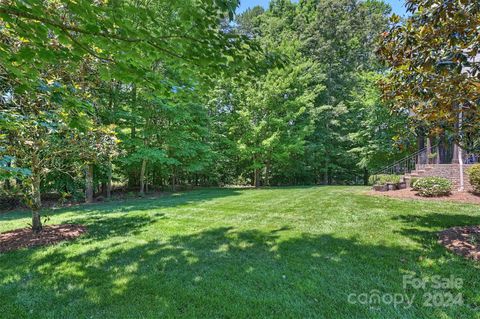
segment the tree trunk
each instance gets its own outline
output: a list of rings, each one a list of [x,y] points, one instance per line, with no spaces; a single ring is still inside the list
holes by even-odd
[[[427,158],[427,164],[431,164],[431,153],[432,155],[431,149],[432,147],[431,138],[427,136],[426,140],[426,144],[427,152],[426,150]]]
[[[450,152],[450,146],[446,139],[445,135],[443,135],[440,137],[439,148],[439,163],[437,164],[445,164],[450,163],[448,156],[449,156]]]
[[[364,172],[363,179],[364,184],[366,187],[369,183],[369,173],[367,168],[364,168]]]
[[[85,202],[88,203],[93,203],[94,190],[93,189],[93,164],[88,164],[86,168],[86,178],[85,183],[86,181],[85,194]]]
[[[176,178],[175,169],[173,169],[172,172],[172,191],[175,192],[176,190]]]
[[[5,190],[9,191],[10,189],[11,191],[11,185],[10,180],[11,179],[7,178],[4,183],[4,186]],[[11,161],[8,161],[7,163],[7,167],[11,167]]]
[[[417,138],[418,150],[421,150],[425,148],[425,140],[424,131],[419,129],[418,131],[417,129]]]
[[[32,208],[32,231],[37,233],[41,231],[42,230],[42,226],[40,213],[41,207],[41,194],[40,189],[41,179],[39,174],[38,173],[34,173],[33,177],[32,186],[32,196],[33,194],[31,210]]]
[[[134,188],[138,186],[137,181],[138,183],[137,167],[135,166],[129,166],[128,171],[128,188]],[[131,137],[132,141],[135,141],[136,137],[136,131],[135,122],[131,128]],[[130,152],[134,153],[136,149],[135,144],[136,143],[132,143],[132,148],[131,146]]]
[[[32,210],[32,231],[36,233],[40,232],[41,231],[43,227],[41,222],[40,211],[38,210]]]
[[[156,168],[154,167],[153,167],[152,171],[152,175],[151,179],[152,183],[151,185],[153,190],[154,189],[155,191],[157,183],[156,182],[157,176],[156,172]]]
[[[114,108],[114,80],[111,80],[110,83],[110,90],[108,108],[111,110],[115,109]]]
[[[142,162],[140,174],[140,196],[144,196],[145,194],[145,175],[147,160],[145,159],[143,159]]]
[[[255,168],[254,171],[254,187],[258,188],[259,186],[260,188],[260,172],[258,168]]]
[[[106,195],[107,199],[109,199],[111,198],[112,182],[112,164],[110,160],[107,165],[107,178],[106,191]]]
[[[270,174],[269,176],[270,168],[270,161],[268,161],[265,167],[265,184],[266,186],[270,186]]]
[[[325,163],[324,180],[324,184],[327,185],[328,185],[329,181],[328,163],[328,158],[325,159]]]

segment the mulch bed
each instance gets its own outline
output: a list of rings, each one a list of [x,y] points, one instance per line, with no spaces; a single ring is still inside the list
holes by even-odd
[[[464,227],[454,227],[443,231],[439,233],[439,243],[443,245],[448,249],[453,252],[459,255],[478,261],[480,261],[480,226],[468,226]]]
[[[11,251],[27,247],[51,245],[64,241],[75,239],[86,232],[86,228],[81,225],[65,224],[63,225],[44,226],[42,231],[38,233],[32,232],[31,228],[24,228],[6,232],[4,233],[0,233],[0,253]]]
[[[399,190],[383,192],[379,192],[371,190],[367,193],[370,195],[381,196],[394,198],[407,199],[425,200],[436,201],[448,201],[465,203],[480,204],[480,196],[476,194],[469,192],[452,192],[449,196],[433,197],[423,197],[416,194],[416,192],[411,189],[402,189],[404,190]]]

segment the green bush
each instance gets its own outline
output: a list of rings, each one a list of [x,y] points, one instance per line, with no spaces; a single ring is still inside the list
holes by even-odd
[[[411,188],[415,190],[414,186],[416,181],[420,178],[416,177],[411,177],[410,182],[410,186],[413,187]]]
[[[452,189],[452,185],[451,181],[445,178],[439,177],[424,177],[426,178],[421,178],[417,180],[413,183],[412,188],[418,192],[418,195],[425,197],[430,197],[441,196],[450,194]]]
[[[469,167],[468,172],[470,183],[472,186],[475,192],[480,192],[480,164],[474,164],[470,169]]]
[[[401,177],[402,176],[398,175],[378,174],[380,175],[374,175],[370,176],[369,181],[370,185],[380,185],[393,184],[397,184],[401,182]]]

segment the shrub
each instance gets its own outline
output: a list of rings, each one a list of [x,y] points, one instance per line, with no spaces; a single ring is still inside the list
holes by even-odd
[[[417,177],[411,177],[410,181],[410,185],[412,188],[412,189],[416,190],[414,187],[416,180],[417,182],[419,178]]]
[[[469,167],[468,172],[470,183],[472,186],[475,192],[480,192],[480,164],[474,164],[470,169]]]
[[[421,178],[415,181],[413,185],[413,189],[417,191],[420,196],[426,197],[430,197],[441,196],[450,194],[452,189],[452,185],[451,181],[445,178],[439,177],[424,177],[426,178]]]
[[[380,175],[374,175],[370,176],[369,181],[370,185],[380,185],[393,184],[397,184],[401,182],[401,177],[402,176],[398,175],[378,174]]]

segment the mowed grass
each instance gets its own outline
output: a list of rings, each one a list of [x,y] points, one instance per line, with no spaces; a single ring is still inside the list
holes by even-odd
[[[437,244],[437,231],[457,225],[480,225],[480,206],[418,201],[406,201],[367,196],[363,187],[300,187],[251,190],[211,189],[175,194],[161,198],[105,203],[52,211],[50,224],[79,223],[88,226],[88,234],[74,241],[52,246],[0,254],[0,318],[324,318],[480,318],[480,264],[451,254]],[[437,275],[446,278],[454,276],[463,280],[462,288],[436,289],[427,284],[425,289],[403,288],[403,275],[411,275],[425,280]],[[364,293],[381,294],[407,294],[415,300],[411,307],[378,302],[363,304],[353,297]],[[26,226],[29,221],[28,211],[0,215],[0,232]],[[461,293],[464,305],[428,307],[427,294]]]

